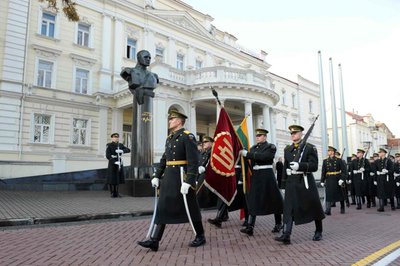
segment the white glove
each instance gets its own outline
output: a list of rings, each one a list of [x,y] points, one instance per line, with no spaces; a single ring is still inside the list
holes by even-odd
[[[373,184],[377,186],[377,181],[372,182],[375,183]]]
[[[117,149],[114,151],[118,154],[123,154],[124,153],[123,150],[119,149]]]
[[[246,156],[248,152],[247,150],[240,150],[239,153],[241,156],[246,157]]]
[[[370,176],[374,176],[375,174],[376,173],[370,172]]]
[[[320,183],[321,187],[324,187],[324,183]]]
[[[115,161],[117,162],[114,162],[114,164],[119,165],[121,165],[119,161]]]
[[[151,181],[152,187],[158,188],[159,186],[159,178],[154,177],[154,179],[153,177]]]
[[[238,185],[242,185],[244,183],[242,181],[238,181]]]
[[[359,173],[358,170],[353,170],[353,174],[355,174]]]
[[[204,173],[206,169],[205,168],[204,166],[199,166],[198,169],[198,173],[200,174]]]
[[[182,193],[180,194],[188,194],[189,190],[189,189],[191,186],[190,184],[183,182],[181,186],[180,192]]]
[[[292,173],[292,170],[290,169],[286,169],[286,173],[289,177]]]
[[[382,174],[387,174],[388,172],[388,170],[386,169],[382,169],[381,173],[382,171]]]
[[[396,178],[396,177],[400,176],[400,173],[394,173],[394,177]]]
[[[363,168],[362,166],[359,170],[359,173],[366,171],[365,170],[364,166]]]
[[[119,156],[115,155],[111,155],[111,158],[117,158]]]
[[[353,182],[350,180],[347,181],[349,185],[350,184]]]
[[[299,168],[299,163],[297,162],[291,162],[290,164],[290,168],[295,171],[297,171]]]
[[[345,182],[343,180],[339,180],[338,182],[339,186],[343,186],[341,185]]]
[[[400,187],[398,186],[400,186],[400,182],[396,182],[396,186]]]

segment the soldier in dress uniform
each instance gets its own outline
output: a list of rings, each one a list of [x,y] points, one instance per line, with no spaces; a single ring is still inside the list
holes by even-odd
[[[284,224],[283,233],[280,237],[276,237],[275,240],[287,244],[291,244],[290,235],[291,235],[293,222],[297,225],[304,224],[315,221],[316,230],[313,237],[313,241],[320,241],[322,238],[322,221],[325,217],[323,209],[321,204],[317,187],[312,172],[318,171],[318,154],[315,146],[307,142],[304,147],[303,151],[298,151],[302,138],[304,128],[299,125],[291,125],[289,128],[293,143],[284,149],[284,168],[282,185],[285,189],[283,220]],[[292,162],[298,152],[303,152],[299,162]]]
[[[386,158],[387,151],[382,148],[378,151],[379,158],[376,162],[376,172],[374,184],[377,185],[377,196],[379,200],[379,206],[378,211],[383,213],[384,209],[384,200],[390,199],[391,207],[392,210],[395,210],[394,195],[394,189],[395,183],[393,175],[393,169],[394,171],[393,162],[388,158]]]
[[[350,204],[348,194],[348,181],[347,183],[348,177],[348,168],[347,163],[342,157],[340,152],[338,151],[336,151],[335,154],[336,157],[342,160],[342,162],[345,167],[345,180],[344,178],[345,183],[343,184],[342,185],[342,190],[343,194],[346,204],[347,208],[351,207],[350,206]]]
[[[200,155],[198,172],[197,183],[197,198],[200,208],[208,208],[215,207],[217,202],[217,196],[208,189],[204,184],[206,167],[208,165],[211,153],[211,149],[214,141],[212,137],[204,136],[203,138],[202,145],[203,149]]]
[[[328,158],[323,160],[321,176],[321,186],[325,188],[325,200],[326,204],[325,213],[327,215],[331,215],[331,203],[335,202],[340,201],[340,211],[342,214],[345,213],[344,198],[342,187],[345,183],[347,170],[344,164],[341,159],[335,156],[336,148],[328,145]]]
[[[156,214],[154,222],[154,227],[149,240],[139,241],[138,244],[157,252],[166,224],[173,224],[186,223],[189,221],[184,203],[183,195],[186,195],[190,214],[196,233],[196,238],[188,245],[192,247],[197,247],[205,244],[206,240],[204,236],[204,231],[201,219],[202,219],[196,196],[196,179],[198,172],[198,163],[199,157],[196,145],[195,136],[191,133],[183,128],[187,116],[177,111],[173,110],[169,112],[168,121],[170,133],[166,140],[165,151],[156,170],[151,181],[153,187],[160,187],[160,191]],[[181,166],[184,170],[184,182],[181,184]]]
[[[119,184],[124,184],[125,182],[124,176],[123,165],[121,156],[125,153],[130,153],[130,149],[126,147],[121,143],[119,141],[119,134],[114,132],[111,136],[112,141],[106,145],[106,157],[108,160],[107,183],[109,185],[111,196],[112,198],[120,197],[119,191]]]
[[[368,178],[370,169],[370,165],[368,160],[364,157],[365,151],[362,149],[357,149],[357,159],[352,161],[352,173],[351,171],[352,176],[352,180],[355,190],[356,203],[357,205],[356,209],[362,209],[362,198],[366,196],[367,196],[367,192]],[[368,197],[367,201],[369,205],[370,203],[370,199]]]
[[[369,162],[370,162],[370,174],[368,180],[368,192],[371,204],[372,207],[376,207],[376,200],[377,192],[377,188],[374,184],[375,177],[377,166],[376,162],[379,158],[379,157],[378,153],[373,153],[373,155]],[[369,207],[367,204],[367,208]]]
[[[395,190],[395,194],[397,202],[397,209],[400,209],[400,153],[396,153],[395,155],[394,172],[394,176],[396,184]]]
[[[348,162],[348,178],[346,182],[350,185],[350,192],[351,198],[352,200],[351,205],[356,205],[355,194],[355,189],[353,180],[352,167],[352,162],[355,160],[357,160],[357,155],[353,153],[351,156],[349,161]]]
[[[276,151],[276,147],[274,144],[267,142],[267,130],[258,128],[260,129],[256,129],[256,140],[257,144],[251,147],[250,151],[244,150],[240,150],[240,155],[251,161],[252,170],[252,174],[250,178],[250,187],[249,192],[247,195],[247,200],[249,215],[248,223],[247,227],[240,230],[241,232],[252,236],[257,215],[265,215],[274,214],[275,220],[275,226],[272,231],[275,232],[279,232],[282,227],[282,220],[281,216],[283,211],[283,199],[278,187],[275,175],[273,169],[273,164]]]

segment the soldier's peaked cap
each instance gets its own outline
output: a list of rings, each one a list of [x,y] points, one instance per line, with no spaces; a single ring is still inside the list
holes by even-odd
[[[357,152],[365,153],[365,150],[360,148],[356,150],[358,151]]]
[[[378,153],[373,153],[374,158],[375,157],[379,156]]]
[[[383,148],[381,148],[380,147],[379,152],[387,153],[387,150]]]
[[[260,128],[258,128],[254,131],[256,131],[256,135],[266,135],[270,132],[268,130]]]
[[[111,139],[113,137],[119,137],[119,133],[112,133],[111,135]]]
[[[182,113],[178,112],[180,111],[174,110],[172,110],[169,112],[168,119],[175,118],[187,119],[188,117]]]
[[[337,151],[336,148],[335,148],[332,146],[328,146],[328,152],[330,150],[336,152]]]
[[[290,133],[295,132],[300,132],[304,131],[304,128],[302,126],[298,125],[290,125],[288,128],[290,132]]]
[[[204,136],[203,138],[203,142],[214,142],[213,138],[209,136]]]
[[[395,157],[400,157],[400,153],[395,153]]]

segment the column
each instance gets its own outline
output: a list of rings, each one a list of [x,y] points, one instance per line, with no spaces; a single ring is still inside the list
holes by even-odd
[[[153,31],[146,28],[144,30],[144,45],[143,49],[149,51],[154,61],[155,57],[155,40],[154,33]]]
[[[250,145],[251,147],[254,143],[254,130],[253,121],[252,106],[252,102],[246,101],[245,104],[245,116],[248,116],[248,129]]]
[[[153,114],[154,112],[153,121],[153,147],[154,151],[153,156],[153,161],[158,163],[165,149],[165,143],[168,132],[167,104],[164,98],[156,97],[153,100]]]
[[[103,106],[99,108],[99,129],[98,144],[98,148],[97,155],[101,155],[105,156],[106,145],[109,139],[108,132],[107,131],[108,125],[107,127],[108,117],[108,108]]]
[[[191,46],[189,46],[187,52],[187,69],[194,69],[195,67],[195,59],[194,48]]]
[[[270,109],[268,105],[264,105],[263,108],[263,122],[264,128],[268,130],[270,133],[271,131],[271,124]]]
[[[112,89],[111,82],[111,56],[110,51],[112,50],[111,47],[111,38],[104,37],[107,36],[111,36],[111,29],[112,23],[111,18],[109,15],[103,14],[103,28],[102,49],[102,63],[100,71],[99,70],[100,76],[100,84],[99,84],[101,93],[102,92],[108,92]]]
[[[123,21],[117,18],[115,19],[114,32],[115,32],[114,37],[114,71],[115,75],[119,75],[120,74],[122,65],[123,49],[125,42],[126,41],[123,35]]]
[[[270,118],[270,138],[269,142],[276,144],[277,143],[276,132],[276,114],[273,109],[272,111],[271,109]]]
[[[168,49],[167,51],[168,55],[167,62],[165,62],[173,67],[176,67],[176,46],[175,39],[169,37],[168,42]]]
[[[189,128],[190,132],[194,134],[195,136],[197,135],[196,118],[196,104],[195,102],[191,102],[190,105],[190,121]]]

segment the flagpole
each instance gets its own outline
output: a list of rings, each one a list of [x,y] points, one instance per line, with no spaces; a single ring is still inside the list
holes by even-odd
[[[335,94],[334,83],[333,71],[332,62],[332,58],[329,58],[330,78],[330,87],[331,99],[332,119],[332,140],[333,146],[337,149],[339,148],[338,133],[337,117],[336,104]]]

